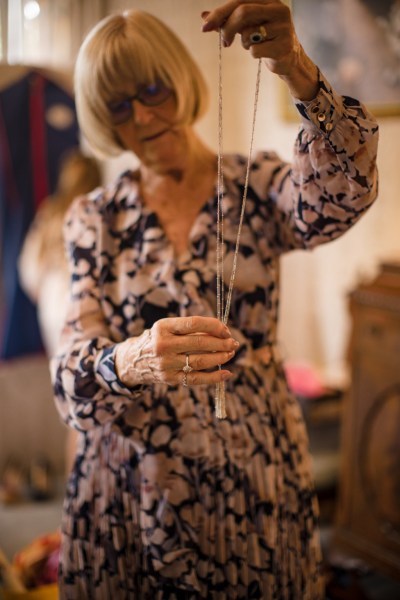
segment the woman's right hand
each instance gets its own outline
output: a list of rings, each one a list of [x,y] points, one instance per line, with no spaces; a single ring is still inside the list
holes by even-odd
[[[183,380],[183,368],[186,364],[186,355],[189,355],[189,364],[193,370],[187,374],[187,385],[210,385],[226,380],[233,374],[229,371],[217,368],[231,359],[240,344],[232,338],[228,328],[218,319],[211,317],[194,316],[159,319],[151,328],[144,331],[140,336],[129,338],[125,341],[118,344],[115,356],[115,364],[117,373],[122,382],[129,387],[139,384],[165,383],[171,385],[181,384]],[[206,372],[210,369],[214,371]]]
[[[305,52],[297,37],[290,9],[282,0],[228,0],[218,7],[211,11],[205,11],[201,14],[204,20],[203,28],[204,32],[221,30],[224,44],[230,47],[236,35],[240,35],[243,47],[249,50],[254,58],[262,58],[268,69],[279,76],[288,86],[291,94],[296,98],[306,101],[314,99],[319,91],[318,80],[319,76],[317,67]],[[251,34],[263,32],[265,37],[261,42],[256,43],[251,41]]]

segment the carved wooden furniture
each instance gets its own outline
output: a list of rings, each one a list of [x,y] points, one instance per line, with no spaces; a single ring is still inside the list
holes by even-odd
[[[335,534],[335,542],[352,555],[358,556],[377,569],[400,579],[400,263],[383,264],[378,277],[370,284],[362,285],[351,294],[350,301],[353,324],[350,351],[352,370],[352,382],[349,396],[345,402],[342,431],[342,464],[339,491],[339,502]]]

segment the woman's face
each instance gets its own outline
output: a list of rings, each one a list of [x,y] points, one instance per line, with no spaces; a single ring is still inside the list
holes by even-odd
[[[176,112],[177,108],[175,94],[171,92],[160,97],[161,102],[155,105],[149,105],[150,100],[141,93],[142,87],[137,90],[128,87],[123,94],[119,94],[115,101],[108,105],[115,110],[117,123],[113,127],[118,138],[124,147],[134,153],[144,165],[158,173],[165,173],[183,168],[188,150],[188,128],[176,123]],[[118,110],[120,114],[124,105],[126,112],[123,122],[119,123]],[[133,97],[138,95],[141,99]]]

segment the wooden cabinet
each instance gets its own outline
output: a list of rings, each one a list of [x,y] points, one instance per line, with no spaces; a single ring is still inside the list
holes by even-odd
[[[338,512],[334,539],[339,545],[353,554],[362,558],[372,566],[394,577],[400,578],[400,263],[383,265],[377,278],[370,285],[362,285],[350,295],[350,305],[353,323],[350,350],[352,373],[351,389],[344,406],[341,449],[342,462],[340,479]]]

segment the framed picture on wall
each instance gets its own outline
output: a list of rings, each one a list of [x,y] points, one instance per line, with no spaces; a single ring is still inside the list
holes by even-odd
[[[393,116],[400,115],[400,0],[291,0],[287,3],[291,6],[298,36],[305,50],[340,94],[354,97],[365,103],[376,116]],[[290,98],[286,92],[284,102],[284,117],[289,119],[296,118],[296,112]]]

